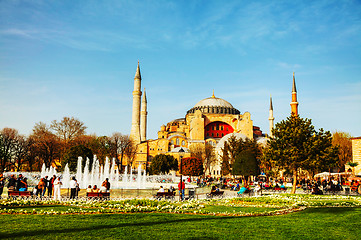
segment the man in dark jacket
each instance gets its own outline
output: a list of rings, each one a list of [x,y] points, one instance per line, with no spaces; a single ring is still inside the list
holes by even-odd
[[[23,188],[23,182],[22,184],[23,177],[21,173],[16,181],[16,191],[19,191],[20,188]]]
[[[16,180],[15,175],[11,175],[11,176],[8,181],[8,186],[7,186],[9,191],[14,191],[16,187]]]

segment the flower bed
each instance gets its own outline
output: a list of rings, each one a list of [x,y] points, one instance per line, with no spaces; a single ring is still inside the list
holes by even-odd
[[[279,194],[281,195],[273,195],[257,197],[231,198],[227,199],[195,200],[180,202],[175,202],[164,200],[160,201],[145,199],[139,199],[115,201],[73,201],[63,202],[47,200],[48,201],[26,200],[9,200],[11,199],[0,200],[0,213],[5,214],[86,214],[111,213],[148,213],[152,212],[171,213],[181,213],[204,214],[240,216],[263,216],[283,214],[302,210],[308,207],[361,207],[361,197],[349,196],[325,196],[303,195]],[[247,211],[242,211],[242,208],[247,209]],[[254,208],[254,211],[248,209]]]

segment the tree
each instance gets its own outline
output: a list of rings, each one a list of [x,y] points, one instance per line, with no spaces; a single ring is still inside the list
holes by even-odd
[[[91,150],[83,145],[78,145],[70,148],[66,153],[62,162],[62,167],[64,168],[67,163],[70,171],[75,171],[77,167],[78,157],[82,157],[82,165],[84,168],[87,158],[88,158],[90,162],[89,163],[89,169],[87,170],[91,170],[91,167],[93,163],[93,154]]]
[[[332,145],[338,147],[339,151],[338,155],[339,159],[337,166],[339,169],[343,169],[345,166],[345,164],[352,161],[352,147],[351,136],[349,133],[341,132],[337,132],[337,131],[332,134]]]
[[[221,160],[221,173],[223,176],[228,175],[231,173],[230,162],[230,160],[227,148],[227,142],[225,142],[224,145],[223,149],[222,147]]]
[[[358,163],[356,162],[350,162],[346,163],[351,167],[352,167],[352,173],[354,177],[355,175],[354,168],[358,166]]]
[[[111,156],[115,158],[116,159],[116,163],[121,173],[122,171],[123,162],[124,156],[128,153],[132,153],[133,150],[129,149],[134,147],[129,137],[129,135],[124,135],[118,132],[114,132],[116,133],[113,133],[109,140],[110,146],[110,150]],[[132,154],[127,154],[131,156],[132,158]]]
[[[59,138],[67,144],[71,141],[80,136],[84,134],[87,127],[84,124],[84,123],[73,117],[69,118],[70,117],[64,117],[60,122],[53,120],[50,126],[50,128],[54,130]]]
[[[245,140],[241,138],[237,139],[235,136],[231,136],[225,143],[222,149],[222,172],[224,171],[230,173],[240,175],[247,177],[251,175],[255,175],[259,173],[258,159],[261,154],[259,146],[255,140],[251,140],[247,138]]]
[[[273,130],[273,136],[268,143],[268,147],[265,151],[265,158],[272,162],[274,165],[289,171],[293,174],[293,184],[292,193],[295,193],[296,189],[296,184],[298,176],[298,172],[300,169],[312,171],[319,170],[332,167],[338,159],[337,154],[338,149],[332,146],[331,135],[329,132],[324,132],[321,128],[318,133],[314,128],[310,119],[305,119],[301,118],[297,115],[292,115],[286,119],[278,123]]]
[[[190,152],[191,150],[191,157],[193,157],[201,160],[203,164],[204,170],[204,174],[211,171],[211,165],[216,162],[216,158],[213,145],[207,144],[205,146],[201,146],[197,145],[191,147]]]
[[[35,124],[32,135],[29,137],[31,142],[33,143],[33,149],[37,158],[40,162],[45,164],[48,169],[55,160],[60,158],[61,143],[60,142],[56,135],[51,132],[49,127],[44,123],[40,122]]]
[[[132,167],[133,163],[134,163],[135,157],[137,153],[137,146],[134,142],[130,141],[129,146],[128,144],[124,151],[124,155],[126,156],[127,160],[127,165],[131,167]]]
[[[94,134],[92,135],[83,135],[76,138],[72,143],[73,146],[80,145],[82,145],[88,148],[92,151],[95,156],[96,154],[98,161],[99,159],[100,164],[104,164],[105,160],[107,156],[111,156],[110,151],[110,141],[108,137],[106,136],[102,136],[98,137]]]
[[[232,166],[232,174],[235,175],[242,175],[248,181],[249,176],[255,176],[259,174],[259,165],[257,160],[257,156],[251,151],[249,149],[242,151],[237,154],[233,165]]]
[[[0,162],[0,172],[4,171],[7,166],[13,165],[15,150],[15,146],[18,140],[19,135],[17,130],[12,128],[3,128],[0,133]]]
[[[204,175],[207,171],[210,172],[211,172],[211,167],[217,160],[213,145],[207,144],[205,146],[205,151],[203,161],[204,171]]]
[[[178,161],[172,156],[171,155],[159,154],[160,155],[156,155],[153,159],[149,169],[151,174],[169,173],[170,170],[178,170]]]
[[[30,142],[24,135],[18,135],[14,145],[14,160],[13,165],[14,167],[17,171],[21,171],[22,169],[23,164],[25,163],[27,154],[28,154],[28,150]]]
[[[203,164],[202,160],[194,157],[190,157],[188,158],[183,158],[181,162],[182,165],[180,169],[181,169],[181,174],[191,176],[198,176],[203,175]]]

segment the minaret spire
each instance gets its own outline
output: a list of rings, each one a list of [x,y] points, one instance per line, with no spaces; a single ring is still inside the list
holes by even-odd
[[[297,117],[298,113],[298,109],[297,94],[295,79],[295,74],[293,71],[293,77],[292,94],[292,100],[290,104],[291,106],[291,115],[296,115]]]
[[[141,97],[142,94],[141,89],[141,76],[140,71],[139,60],[138,63],[136,73],[134,79],[134,89],[132,93],[133,97],[132,119],[132,123],[130,135],[130,139],[136,144],[139,144],[141,140],[140,135],[140,117]]]
[[[270,96],[270,102],[269,117],[269,136],[272,137],[273,137],[273,135],[272,131],[274,127],[274,119],[275,119],[273,115],[273,111],[272,96]]]
[[[146,141],[147,122],[147,101],[145,88],[144,87],[143,96],[142,94],[141,111],[140,125],[141,141]]]

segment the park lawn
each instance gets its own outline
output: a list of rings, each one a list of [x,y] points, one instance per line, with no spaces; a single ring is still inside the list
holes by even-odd
[[[204,209],[205,210],[210,212],[219,213],[240,213],[238,212],[247,213],[258,213],[274,211],[280,209],[280,208],[260,207],[238,207],[222,205],[206,205]]]
[[[90,214],[58,215],[28,215],[14,214],[10,215],[4,214],[0,216],[1,227],[0,234],[0,239],[119,239],[239,239],[359,239],[361,235],[361,208],[343,208],[309,208],[303,211],[277,216],[243,217],[182,214],[152,213],[117,214]]]

